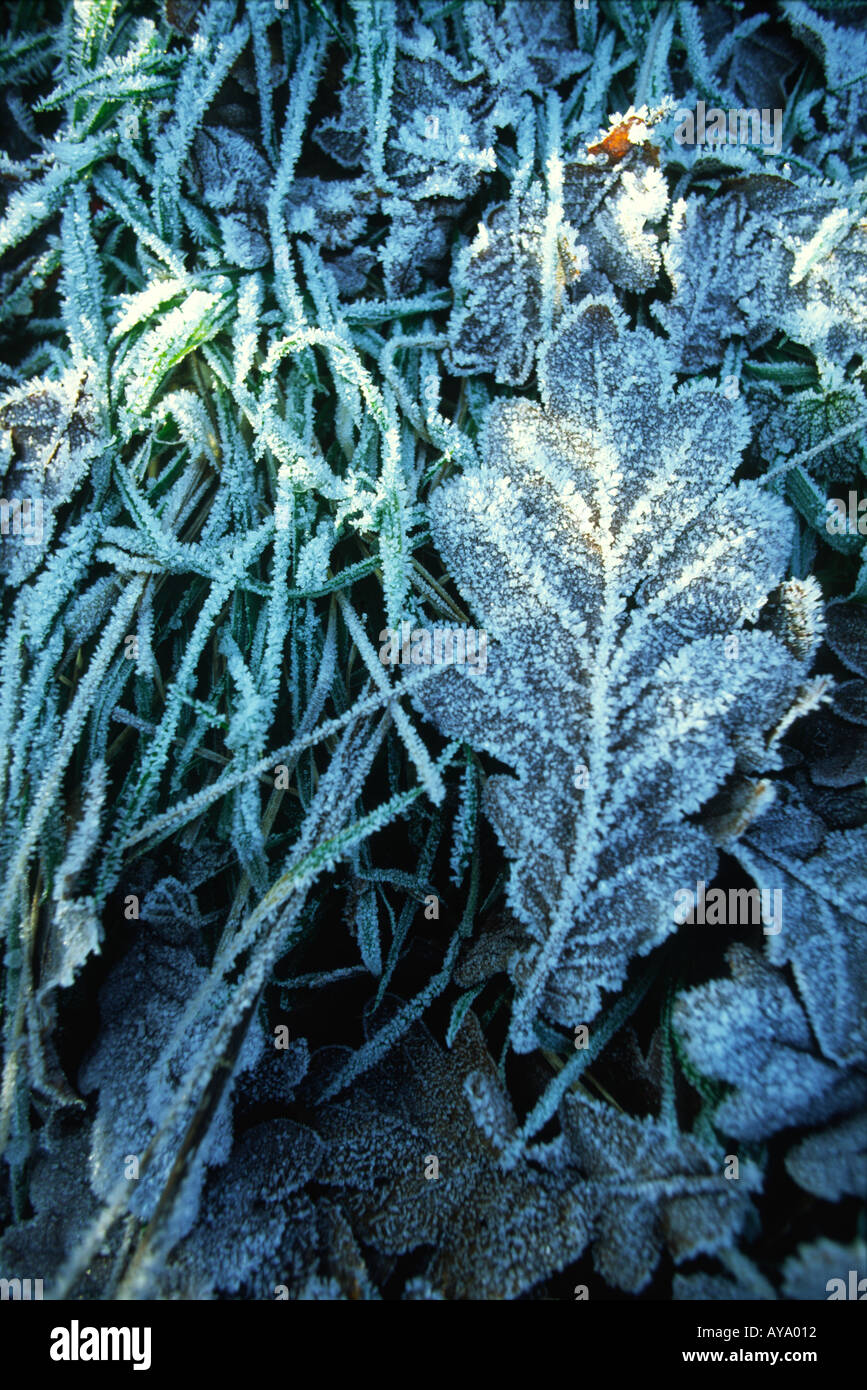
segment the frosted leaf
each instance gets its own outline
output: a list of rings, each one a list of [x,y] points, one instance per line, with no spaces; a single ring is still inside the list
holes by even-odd
[[[497,167],[492,149],[496,128],[491,113],[492,103],[480,68],[466,69],[437,46],[433,32],[419,25],[413,37],[404,33],[398,40],[384,161],[385,171],[403,195],[417,200],[436,196],[464,200],[475,192],[481,174]],[[340,92],[340,116],[322,121],[313,132],[316,143],[346,167],[374,167],[375,157],[369,145],[374,134],[367,125],[372,96],[365,89],[372,76],[369,63],[358,74],[347,69]]]
[[[516,1118],[511,1103],[491,1069],[478,1068],[465,1075],[463,1088],[476,1125],[495,1150],[503,1151],[516,1128]]]
[[[340,115],[320,122],[312,134],[319,145],[347,168],[359,168],[383,182],[381,210],[391,219],[390,231],[380,253],[388,295],[403,296],[415,292],[421,275],[438,264],[445,254],[449,229],[469,199],[478,191],[482,179],[496,169],[494,146],[498,126],[509,118],[509,113],[496,110],[482,67],[466,68],[438,47],[433,31],[420,24],[396,37],[395,59],[388,108],[383,110],[388,79],[386,54],[372,54],[367,19],[359,39],[366,53],[357,71],[347,66],[340,92]],[[378,110],[377,129],[370,129],[371,110]],[[387,18],[379,39],[385,44],[384,30],[391,21]]]
[[[863,1104],[867,1096],[867,1076],[850,1073],[817,1055],[805,1013],[782,974],[762,961],[759,955],[742,946],[733,946],[727,954],[734,978],[715,981],[680,994],[674,1007],[674,1026],[681,1036],[690,1061],[706,1076],[731,1083],[737,1089],[718,1106],[713,1122],[721,1133],[756,1142],[788,1126],[816,1124]]]
[[[775,797],[766,809],[762,810],[760,830],[762,840],[767,843],[785,845],[789,853],[799,858],[807,857],[819,849],[827,831],[825,823],[805,805],[796,791],[784,783],[778,783]]]
[[[195,951],[195,939],[201,928],[200,916],[194,894],[189,885],[172,876],[160,878],[143,896],[140,909],[140,919],[156,929],[161,937],[167,942],[177,946],[188,945]]]
[[[828,828],[849,830],[867,826],[867,784],[841,790],[815,786],[805,774],[796,774],[800,793],[811,810],[822,818],[824,825]]]
[[[796,1254],[788,1258],[783,1267],[783,1295],[788,1299],[807,1301],[827,1300],[832,1290],[828,1288],[830,1280],[842,1280],[844,1292],[838,1292],[838,1297],[849,1298],[848,1277],[849,1271],[854,1269],[859,1280],[867,1266],[867,1246],[863,1239],[857,1239],[847,1247],[826,1238],[822,1238],[809,1245],[801,1245]]]
[[[532,370],[535,352],[547,326],[542,318],[546,276],[551,282],[552,309],[563,309],[563,287],[576,280],[587,263],[586,253],[575,245],[572,229],[562,222],[549,224],[547,205],[540,184],[534,183],[524,194],[514,194],[508,203],[490,209],[473,242],[458,254],[453,273],[455,302],[448,328],[450,345],[446,358],[449,369],[461,375],[492,370],[498,383],[523,385]]]
[[[336,539],[334,524],[328,519],[319,523],[315,533],[300,546],[296,566],[295,582],[297,587],[301,589],[318,587],[326,582],[332,552]]]
[[[758,1175],[748,1167],[737,1189],[724,1179],[721,1162],[688,1136],[673,1136],[660,1122],[624,1117],[613,1108],[568,1096],[561,1108],[561,1139],[504,1169],[495,1161],[515,1127],[515,1116],[486,1051],[474,1015],[467,1014],[449,1055],[443,1055],[420,1025],[342,1101],[320,1111],[318,1126],[329,1146],[318,1180],[356,1190],[344,1197],[361,1239],[394,1256],[428,1244],[435,1248],[425,1275],[433,1292],[451,1298],[513,1298],[576,1258],[592,1240],[598,1273],[620,1288],[635,1292],[647,1285],[665,1247],[676,1262],[729,1247],[747,1215]]]
[[[664,262],[675,293],[669,303],[656,303],[652,310],[676,346],[681,370],[692,371],[721,362],[727,340],[734,336],[748,337],[753,350],[779,332],[842,364],[863,350],[865,317],[867,313],[867,227],[856,191],[804,179],[797,182],[764,173],[729,181],[715,198],[706,199],[695,194],[673,206]]]
[[[807,453],[833,436],[867,417],[867,399],[857,382],[842,382],[838,385],[829,384],[819,389],[785,394],[776,386],[752,392],[750,402],[751,411],[760,424],[759,442],[762,455],[772,466],[795,454]],[[824,480],[848,482],[854,478],[856,465],[867,476],[867,438],[863,444],[858,433],[853,433],[833,445],[823,448],[808,461],[811,474]]]
[[[297,178],[291,187],[287,201],[287,225],[290,232],[307,234],[319,245],[328,250],[353,247],[365,230],[367,217],[377,212],[379,202],[368,179],[323,180],[317,177]]]
[[[785,1161],[789,1173],[802,1188],[828,1201],[838,1202],[846,1195],[853,1195],[867,1201],[867,1111],[817,1134],[809,1136],[788,1153]]]
[[[476,768],[469,760],[463,773],[459,806],[454,822],[452,846],[450,861],[450,881],[458,887],[463,881],[473,850],[475,840],[479,799],[479,776]]]
[[[209,126],[201,129],[194,143],[191,161],[192,175],[204,204],[216,213],[222,236],[225,255],[232,263],[246,269],[260,268],[268,263],[271,255],[265,210],[275,174],[253,143],[237,132],[222,126]]]
[[[833,703],[835,713],[841,716],[844,720],[861,725],[867,724],[867,680],[852,680],[835,688]]]
[[[287,1105],[293,1101],[296,1089],[307,1073],[310,1059],[306,1038],[291,1039],[288,1046],[277,1048],[274,1034],[269,1039],[257,1063],[239,1076],[236,1089],[235,1112],[239,1116],[265,1103]]]
[[[266,1121],[247,1130],[234,1145],[229,1162],[209,1181],[196,1227],[176,1250],[171,1260],[171,1277],[182,1297],[200,1299],[243,1291],[251,1298],[272,1298],[275,1284],[296,1284],[315,1267],[318,1238],[315,1204],[301,1190],[315,1175],[322,1160],[323,1146],[313,1131],[286,1119]]]
[[[543,407],[528,400],[498,401],[490,410],[482,443],[483,466],[439,488],[431,499],[432,535],[455,581],[489,635],[487,670],[447,667],[418,695],[418,704],[441,728],[517,768],[517,777],[490,775],[483,804],[512,866],[508,905],[527,930],[527,947],[513,973],[517,986],[513,1036],[522,1051],[536,1046],[531,1020],[540,1009],[567,1027],[598,1012],[604,991],[620,987],[630,958],[648,952],[673,930],[674,890],[714,875],[716,855],[707,831],[683,818],[699,810],[741,761],[748,767],[792,702],[806,666],[769,632],[741,631],[739,661],[725,657],[725,635],[754,619],[788,560],[792,522],[784,505],[750,483],[729,486],[747,435],[742,409],[705,382],[672,391],[671,364],[657,339],[645,330],[628,331],[612,301],[589,299],[566,315],[538,358]]]
[[[365,245],[359,245],[349,252],[331,253],[323,256],[323,260],[334,277],[340,297],[344,300],[349,300],[359,297],[366,291],[371,273],[377,265],[377,254]]]
[[[580,1255],[589,1235],[584,1199],[574,1171],[542,1168],[523,1162],[507,1173],[497,1165],[498,1140],[489,1138],[474,1122],[474,1107],[491,1118],[490,1131],[498,1133],[511,1117],[474,1016],[467,1014],[450,1053],[443,1054],[422,1026],[415,1027],[398,1049],[353,1087],[349,1096],[320,1110],[316,1126],[329,1145],[318,1180],[348,1188],[344,1200],[360,1238],[384,1253],[396,1255],[426,1244],[435,1247],[425,1275],[433,1292],[451,1299],[514,1298]]]
[[[8,1227],[0,1238],[0,1267],[5,1275],[19,1274],[44,1279],[44,1297],[52,1297],[55,1277],[99,1211],[99,1205],[91,1190],[87,1173],[90,1125],[78,1119],[73,1128],[53,1122],[51,1133],[43,1132],[44,1151],[38,1154],[30,1177],[29,1196],[34,1214],[28,1219]],[[110,1274],[111,1260],[107,1249],[101,1249],[76,1285],[76,1296],[84,1298],[102,1298]]]
[[[239,133],[223,126],[206,126],[200,130],[194,142],[191,163],[191,172],[205,206],[217,211],[236,209],[250,210],[265,206],[274,176],[270,166],[254,144]]]
[[[552,88],[587,68],[592,60],[572,47],[574,34],[571,18],[572,0],[523,0],[520,4],[507,3],[499,14],[490,4],[473,1],[464,6],[463,17],[470,34],[469,48],[473,59],[485,67],[492,87],[506,96],[527,92],[543,99]]]
[[[565,162],[563,173],[563,209],[579,241],[587,248],[591,269],[602,271],[614,284],[624,289],[642,292],[655,285],[662,262],[658,235],[645,225],[663,219],[669,203],[667,183],[658,166],[658,155],[652,144],[633,144],[613,168],[596,160]]]
[[[358,885],[353,926],[354,934],[364,966],[373,975],[377,977],[382,974],[382,954],[379,918],[379,901],[374,884]]]
[[[497,168],[493,148],[496,130],[485,85],[479,81],[479,71],[465,70],[446,54],[425,42],[424,37],[413,41],[405,39],[400,42],[392,100],[392,127],[386,145],[385,169],[404,193],[413,198],[448,197],[463,200],[473,196],[482,175]]]
[[[476,192],[482,179],[496,169],[494,149],[496,122],[485,85],[478,71],[467,71],[433,45],[429,31],[423,31],[418,39],[400,41],[391,108],[393,125],[385,145],[385,169],[397,193],[383,205],[391,220],[391,229],[382,253],[387,293],[399,296],[417,290],[420,274],[433,272],[445,255],[450,229],[468,199]]]
[[[436,274],[447,254],[449,233],[452,223],[460,210],[460,205],[449,199],[429,199],[415,202],[394,198],[384,201],[382,210],[391,217],[391,227],[380,254],[387,294],[398,298],[410,295],[419,289],[422,276]]]
[[[650,1282],[664,1244],[676,1262],[714,1253],[733,1245],[750,1208],[749,1193],[759,1185],[756,1169],[745,1167],[737,1184],[724,1178],[722,1155],[711,1154],[689,1135],[674,1135],[661,1120],[632,1118],[611,1106],[570,1095],[563,1102],[562,1118],[571,1158],[586,1176],[588,1195],[594,1206],[593,1245],[595,1267],[608,1283],[632,1293],[639,1292]]]
[[[789,74],[800,65],[802,55],[793,41],[777,29],[767,25],[751,32],[748,25],[743,26],[744,31],[736,37],[728,32],[723,14],[723,31],[717,35],[726,51],[731,53],[731,60],[727,68],[723,63],[722,74],[736,90],[744,107],[771,110],[785,107],[787,96],[785,81]],[[701,20],[707,25],[711,13],[707,7],[700,7]]]
[[[264,229],[264,222],[253,213],[247,212],[235,212],[218,215],[218,223],[222,236],[225,255],[231,263],[244,269],[256,269],[267,265],[270,260],[270,248]]]
[[[794,852],[786,826],[786,811],[766,827],[761,817],[731,850],[761,889],[782,891],[782,926],[778,933],[765,936],[769,960],[775,965],[791,964],[814,1031],[825,1056],[844,1065],[867,1061],[867,962],[862,944],[867,922],[867,830],[829,831],[820,848],[804,859]]]
[[[781,7],[794,33],[822,60],[826,81],[823,99],[827,128],[851,139],[858,130],[867,91],[867,37],[862,28],[838,25],[801,0],[789,0]],[[845,10],[839,17],[845,17]]]
[[[128,428],[133,431],[163,384],[170,369],[202,343],[215,336],[227,317],[234,309],[230,283],[226,276],[220,275],[209,281],[211,289],[196,288],[187,294],[183,301],[151,322],[144,332],[135,340],[120,359],[116,371],[116,381],[124,386]]]
[[[856,694],[851,687],[861,687],[867,692],[867,682],[850,682],[848,691],[835,688],[832,709],[819,711],[806,722],[797,741],[801,747],[806,746],[806,754],[811,781],[817,786],[840,788],[852,787],[862,784],[867,776],[867,730],[858,726],[860,721],[838,716],[838,704],[842,696],[844,710],[846,700]]]
[[[740,306],[741,295],[757,291],[762,274],[773,274],[778,282],[782,276],[782,251],[762,241],[760,228],[752,224],[744,200],[736,195],[719,196],[711,204],[694,194],[685,200],[679,199],[672,205],[663,260],[675,294],[669,303],[654,303],[652,312],[667,332],[677,353],[680,370],[691,372],[722,362],[727,340],[736,335],[746,336],[749,327],[748,316]]]
[[[3,500],[2,535],[0,539],[0,571],[15,585],[34,572],[48,551],[56,524],[56,511],[69,501],[104,446],[100,414],[87,366],[81,369],[71,368],[59,379],[35,378],[7,392],[0,404],[0,473],[6,472],[2,482]]]
[[[100,996],[102,1027],[96,1047],[82,1067],[79,1080],[83,1092],[99,1089],[98,1109],[93,1127],[90,1167],[94,1192],[106,1199],[123,1174],[127,1155],[141,1156],[154,1135],[185,1073],[188,1058],[202,1044],[226,1000],[214,996],[208,1009],[200,1013],[184,1034],[183,1045],[175,1049],[166,1068],[160,1060],[189,1001],[208,975],[187,945],[172,942],[177,930],[173,919],[168,937],[157,934],[156,922],[150,925],[107,979]],[[182,1108],[171,1128],[157,1142],[152,1161],[132,1186],[128,1208],[144,1220],[153,1214],[189,1124],[189,1111]],[[225,1162],[231,1143],[230,1087],[226,1088],[196,1157],[173,1234],[182,1235],[195,1221],[197,1189],[201,1186],[205,1165]],[[260,1032],[254,1027],[247,1035],[236,1066],[241,1071],[254,1064],[262,1045]]]
[[[363,165],[366,147],[367,104],[363,87],[358,75],[347,72],[340,90],[340,110],[338,116],[321,121],[313,132],[313,138],[322,150],[348,170]]]
[[[524,945],[523,932],[519,924],[506,918],[483,930],[473,942],[468,944],[457,965],[454,977],[456,983],[462,987],[474,986],[508,969],[511,957]]]

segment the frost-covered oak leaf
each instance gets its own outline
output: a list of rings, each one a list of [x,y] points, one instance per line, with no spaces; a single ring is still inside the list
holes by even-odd
[[[867,926],[867,829],[829,831],[821,845],[809,854],[799,843],[799,823],[804,813],[797,805],[772,807],[733,848],[733,852],[762,891],[782,893],[782,927],[766,937],[769,960],[778,967],[790,963],[814,1031],[825,1056],[843,1065],[867,1064],[867,961],[863,947]]]
[[[733,978],[712,981],[678,996],[672,1019],[691,1063],[706,1076],[729,1083],[734,1089],[715,1110],[713,1121],[720,1133],[755,1143],[787,1127],[820,1123],[864,1106],[867,1096],[867,1074],[839,1067],[818,1054],[804,1009],[782,973],[765,963],[759,954],[740,944],[726,952]]]
[[[491,86],[507,100],[519,93],[528,92],[542,98],[552,89],[590,65],[591,57],[574,49],[569,0],[524,0],[519,4],[506,4],[499,13],[483,0],[471,0],[464,7],[463,18],[469,30],[469,48],[474,59],[485,66]]]
[[[551,219],[541,187],[535,183],[525,192],[513,195],[508,203],[496,206],[479,227],[476,237],[457,257],[453,277],[456,301],[449,326],[450,348],[446,359],[451,370],[461,375],[492,370],[498,383],[521,385],[528,379],[545,328],[543,309],[547,298],[552,314],[563,308],[563,287],[578,278],[587,265],[587,252],[577,245],[572,228],[560,218]]]
[[[450,1052],[444,1053],[421,1023],[342,1099],[318,1111],[317,1130],[329,1145],[317,1180],[344,1189],[343,1200],[359,1239],[387,1255],[403,1254],[424,1245],[433,1248],[426,1275],[436,1293],[452,1299],[514,1298],[579,1257],[589,1238],[587,1203],[575,1168],[567,1162],[543,1168],[522,1160],[505,1172],[497,1160],[516,1121],[473,1013],[467,1013]]]
[[[483,465],[442,487],[431,499],[431,532],[455,581],[489,635],[487,669],[446,666],[419,696],[419,705],[440,728],[488,751],[517,772],[489,776],[483,804],[511,864],[508,905],[527,931],[527,945],[511,961],[516,994],[512,1042],[522,1051],[537,1046],[533,1023],[538,1011],[569,1027],[598,1013],[604,991],[621,987],[630,958],[648,953],[674,930],[674,891],[714,875],[717,857],[709,832],[690,820],[740,764],[750,769],[791,704],[809,657],[798,657],[772,632],[748,629],[787,564],[793,530],[787,506],[752,482],[730,483],[749,433],[744,410],[705,380],[674,389],[672,363],[661,341],[644,328],[630,332],[614,300],[589,298],[567,314],[538,357],[542,405],[529,400],[496,401],[489,413],[482,445]],[[738,659],[726,638],[738,629]]]
[[[592,1212],[594,1266],[608,1283],[630,1292],[638,1292],[649,1284],[664,1245],[677,1263],[723,1250],[734,1244],[749,1210],[749,1193],[761,1184],[756,1168],[745,1165],[737,1185],[725,1179],[720,1162],[691,1136],[673,1133],[662,1121],[625,1115],[614,1107],[570,1094],[563,1101],[561,1116],[570,1159],[586,1173],[585,1199]]]
[[[658,234],[647,226],[663,219],[669,204],[668,186],[659,166],[658,149],[651,143],[652,115],[643,107],[639,113],[629,113],[596,144],[590,147],[586,158],[568,160],[563,167],[563,210],[581,243],[587,248],[591,269],[599,271],[620,288],[641,293],[656,283],[662,263]]]
[[[713,199],[694,195],[673,204],[664,262],[675,293],[669,303],[656,303],[652,310],[676,346],[679,370],[694,371],[722,361],[727,341],[734,336],[748,338],[753,349],[780,332],[844,366],[853,353],[864,353],[867,317],[867,218],[863,212],[864,185],[844,188],[805,178],[797,181],[763,173],[730,180]]]

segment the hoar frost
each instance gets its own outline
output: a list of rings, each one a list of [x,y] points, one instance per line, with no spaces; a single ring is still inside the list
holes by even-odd
[[[597,1014],[605,991],[621,987],[631,957],[648,953],[672,931],[673,890],[715,874],[717,857],[709,832],[692,819],[737,767],[777,766],[773,734],[794,702],[811,657],[795,655],[774,633],[750,627],[784,571],[791,544],[792,523],[786,505],[751,482],[731,485],[749,431],[744,409],[705,380],[674,389],[672,363],[662,343],[644,328],[630,332],[613,299],[589,298],[565,316],[538,356],[542,406],[530,400],[501,400],[490,408],[482,443],[482,466],[443,486],[431,500],[432,534],[453,576],[491,637],[485,682],[472,672],[447,670],[416,697],[420,707],[445,731],[488,751],[518,772],[489,776],[483,803],[512,867],[507,898],[527,937],[510,961],[516,992],[511,1038],[518,1051],[537,1046],[533,1022],[540,1012],[566,1027]],[[725,639],[738,633],[737,659]]]

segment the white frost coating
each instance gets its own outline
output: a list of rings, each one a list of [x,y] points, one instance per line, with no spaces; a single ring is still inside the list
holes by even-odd
[[[671,339],[678,357],[678,369],[691,372],[722,361],[726,342],[733,336],[744,336],[754,348],[782,330],[788,337],[813,349],[814,353],[844,362],[854,353],[863,353],[867,321],[867,219],[863,216],[864,182],[845,188],[805,177],[797,181],[763,173],[729,181],[712,199],[693,195],[673,206],[663,261],[675,292],[670,302],[654,304],[652,311]]]
[[[674,391],[671,361],[661,342],[646,330],[629,331],[613,299],[589,298],[565,316],[538,356],[543,407],[528,400],[499,401],[489,412],[482,450],[484,463],[433,494],[432,535],[458,585],[491,637],[487,673],[445,670],[418,697],[418,705],[443,729],[515,767],[518,777],[489,776],[483,803],[512,866],[508,903],[526,930],[525,950],[511,971],[517,988],[512,1037],[519,1051],[537,1046],[533,1022],[540,1010],[568,1028],[597,1014],[605,991],[621,987],[631,957],[649,952],[674,929],[671,903],[677,886],[713,877],[717,857],[708,832],[683,818],[699,810],[738,766],[753,767],[764,752],[763,731],[773,730],[792,704],[811,656],[794,654],[772,631],[742,630],[736,661],[726,655],[726,636],[756,615],[784,570],[791,546],[791,519],[786,505],[751,482],[730,486],[748,431],[745,411],[704,380]],[[586,785],[575,786],[575,768],[587,767]]]

